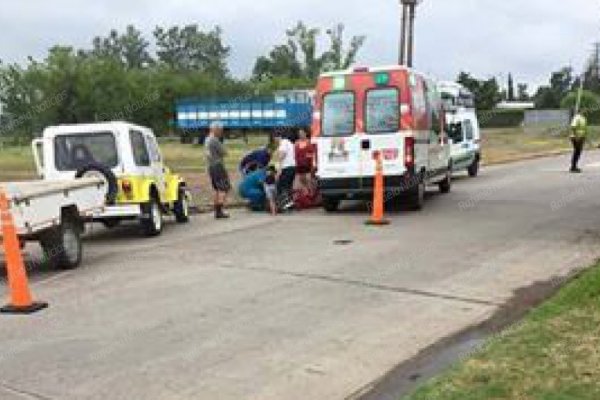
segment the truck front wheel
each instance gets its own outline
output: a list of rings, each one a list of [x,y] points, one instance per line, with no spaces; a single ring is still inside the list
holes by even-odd
[[[81,236],[81,228],[78,224],[71,221],[64,221],[61,226],[42,235],[40,242],[46,259],[52,266],[62,269],[73,269],[78,267],[82,260],[82,256],[83,248]]]
[[[480,160],[478,156],[468,168],[468,175],[473,178],[478,176],[480,165]]]
[[[156,196],[152,196],[149,202],[142,205],[142,213],[141,224],[142,230],[145,236],[151,237],[160,235],[162,231],[163,225],[163,216],[161,206]]]
[[[177,223],[185,223],[189,222],[189,203],[185,189],[181,188],[179,191],[178,198],[174,205],[173,210]]]

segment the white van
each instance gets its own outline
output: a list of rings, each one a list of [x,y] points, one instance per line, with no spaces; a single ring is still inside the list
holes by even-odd
[[[330,212],[336,210],[343,199],[372,199],[376,160],[379,155],[383,161],[386,197],[388,201],[407,202],[415,209],[422,209],[426,186],[430,184],[437,184],[443,193],[450,192],[452,166],[450,155],[450,148],[444,128],[444,114],[436,83],[428,79],[422,74],[402,66],[379,68],[358,68],[353,70],[328,73],[321,76],[317,84],[313,122],[313,140],[317,147],[317,176],[325,210]]]
[[[446,128],[447,134],[451,143],[451,156],[453,168],[453,172],[457,172],[467,170],[469,176],[474,177],[478,176],[481,160],[481,132],[474,103],[474,97],[466,88],[459,84],[454,82],[441,82],[438,87],[443,101],[446,118]]]

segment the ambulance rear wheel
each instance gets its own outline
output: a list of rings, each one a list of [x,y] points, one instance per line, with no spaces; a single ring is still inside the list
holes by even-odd
[[[426,186],[424,180],[420,179],[422,180],[408,193],[408,202],[410,209],[416,211],[420,211],[423,209],[425,202],[425,198]]]
[[[324,197],[323,200],[323,207],[326,212],[331,213],[335,212],[339,210],[340,202],[340,200],[335,198]]]
[[[452,185],[452,178],[451,169],[449,169],[445,178],[439,184],[439,188],[441,193],[445,194],[450,193]]]
[[[480,161],[478,157],[468,168],[468,175],[473,178],[478,176],[480,165]]]

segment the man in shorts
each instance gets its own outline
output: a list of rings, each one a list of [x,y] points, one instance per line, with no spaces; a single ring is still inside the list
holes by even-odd
[[[216,219],[226,219],[230,217],[223,210],[226,200],[227,195],[231,189],[230,180],[225,165],[225,159],[227,152],[225,147],[222,142],[223,132],[223,128],[222,124],[218,122],[213,122],[210,127],[210,132],[205,144],[205,150],[209,174],[214,192],[214,206]]]

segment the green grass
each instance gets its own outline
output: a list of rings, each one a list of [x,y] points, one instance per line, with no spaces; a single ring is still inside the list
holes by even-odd
[[[443,375],[426,384],[405,400],[600,400],[600,265],[597,265],[566,286],[552,299],[530,313],[523,322],[490,340],[484,348]]]
[[[166,163],[175,170],[179,171],[206,172],[206,162],[204,148],[198,145],[183,145],[178,142],[172,141],[162,141],[161,147]],[[229,170],[233,170],[237,169],[240,160],[246,153],[259,147],[267,144],[267,138],[258,136],[248,136],[248,144],[240,139],[226,140],[226,147],[228,151],[228,156],[226,160],[227,166]]]
[[[571,144],[569,140],[567,130],[558,130],[555,128],[512,128],[510,129],[488,129],[483,132],[483,160],[485,164],[492,164],[516,160],[527,157],[546,154],[550,152],[565,151],[571,151]],[[588,148],[597,147],[600,139],[600,127],[591,127],[588,142]]]
[[[25,176],[34,174],[35,168],[31,150],[28,146],[17,147],[11,146],[6,147],[2,146],[0,148],[0,176]]]

